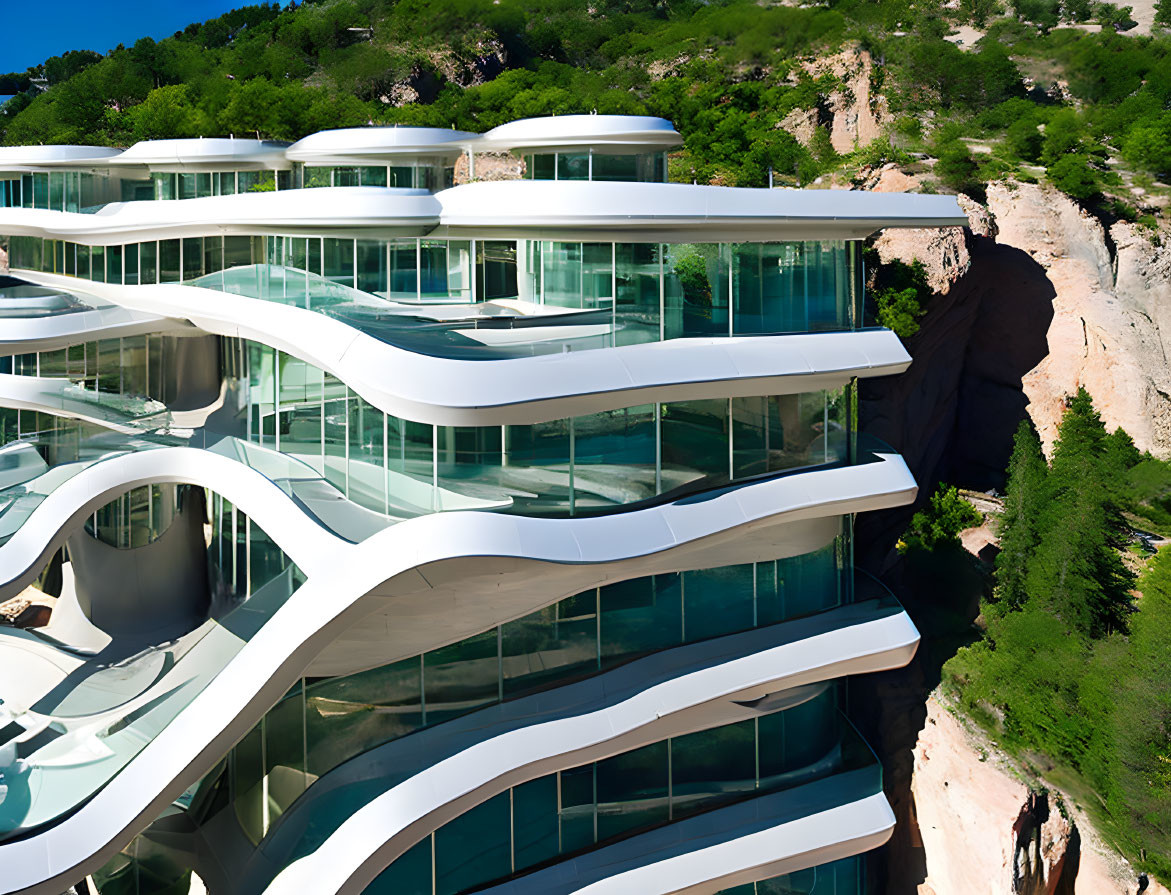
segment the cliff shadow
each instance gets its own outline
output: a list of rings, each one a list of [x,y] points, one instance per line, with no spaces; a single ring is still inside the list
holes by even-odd
[[[971,266],[946,294],[934,296],[918,333],[906,343],[914,361],[905,375],[861,383],[860,430],[883,439],[902,454],[921,488],[915,506],[859,516],[856,524],[855,553],[858,566],[882,577],[900,599],[923,636],[917,655],[906,668],[851,681],[852,704],[860,727],[884,762],[886,794],[899,821],[889,846],[877,860],[878,890],[894,895],[912,895],[926,878],[926,864],[911,792],[913,750],[926,719],[926,698],[940,681],[943,664],[974,637],[980,599],[991,585],[989,564],[959,549],[930,557],[900,558],[894,547],[915,513],[941,481],[976,490],[1002,489],[1014,432],[1026,413],[1023,378],[1048,355],[1047,331],[1052,320],[1055,290],[1044,268],[1024,251],[968,233]]]

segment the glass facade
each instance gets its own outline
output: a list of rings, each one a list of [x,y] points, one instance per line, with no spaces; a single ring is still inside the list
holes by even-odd
[[[717,895],[866,895],[870,890],[867,884],[867,854],[845,858],[832,862],[805,869],[784,874],[764,880],[721,890]]]
[[[181,282],[327,313],[387,342],[425,353],[483,359],[683,338],[849,330],[862,326],[862,267],[858,244],[850,241],[679,244],[554,242],[418,238],[363,240],[327,237],[216,236],[102,247],[20,236],[10,238],[10,266],[128,285]],[[520,302],[524,312],[508,307],[469,319],[428,311],[427,304],[474,304],[502,299]],[[483,331],[525,327],[532,338],[503,345]],[[417,314],[404,313],[403,305],[419,305]],[[555,336],[541,331],[542,327],[558,327]]]
[[[160,200],[186,199],[254,192],[263,192],[293,188],[291,171],[258,170],[253,171],[167,172],[153,172],[150,177],[152,193],[141,198]]]
[[[178,685],[167,688],[164,678],[173,665],[159,673],[163,687],[153,700],[92,734],[94,759],[84,762],[39,761],[38,744],[2,769],[9,799],[0,813],[0,840],[50,822],[72,811],[115,776],[164,727],[169,724],[247,641],[255,627],[248,618],[237,623],[236,608],[254,604],[271,614],[305,581],[302,573],[257,525],[216,494],[210,497],[210,536],[206,553],[219,625],[229,629],[233,635],[206,641],[217,645],[211,657],[217,661],[196,675],[180,675]],[[90,531],[105,542],[124,548],[141,546],[158,535],[192,489],[185,486],[136,489],[98,510],[89,522]],[[70,710],[53,722],[60,728],[49,741],[67,731],[76,718],[108,710],[100,685],[91,693],[71,694]],[[95,674],[95,683],[110,663],[101,653],[71,671],[71,678],[81,681]],[[196,651],[210,633],[205,630],[184,648]],[[11,508],[5,503],[11,489],[0,490],[0,514]],[[0,451],[0,470],[9,471],[7,449]],[[129,673],[136,667],[133,657],[118,665]],[[52,710],[42,701],[37,710],[52,716]],[[168,515],[167,500],[176,502]],[[87,706],[85,700],[97,700],[97,705]]]
[[[248,737],[268,738],[295,761],[287,767],[313,781],[349,759],[415,731],[491,705],[591,676],[651,653],[822,612],[853,601],[848,529],[831,544],[817,552],[780,560],[638,578],[594,588],[455,643],[372,670],[341,677],[303,681],[261,721]],[[232,764],[236,792],[261,793],[259,764],[248,759],[248,750]],[[269,830],[255,806],[238,815],[254,842]],[[270,823],[302,790],[285,786],[281,802],[268,795]]]
[[[115,172],[70,170],[28,173],[18,178],[0,181],[0,207],[19,207],[71,212],[91,213],[108,204],[115,202],[146,200],[156,198],[150,181],[129,176],[124,177]]]
[[[523,783],[459,815],[398,858],[365,890],[368,895],[459,895],[647,830],[766,793],[782,791],[845,771],[862,771],[864,781],[858,787],[870,793],[881,792],[881,771],[870,750],[836,708],[837,690],[832,685],[804,703],[779,712],[670,739]]]
[[[355,503],[397,518],[448,509],[491,509],[535,515],[580,515],[742,480],[748,477],[849,460],[851,445],[851,388],[794,395],[678,402],[637,406],[532,425],[481,427],[456,427],[421,424],[383,413],[328,373],[284,352],[251,341],[248,345],[247,439],[304,461]]]
[[[409,158],[405,157],[394,164],[351,166],[324,166],[295,164],[292,175],[294,186],[304,188],[370,186],[423,189],[434,192],[449,188],[454,185],[454,166],[452,160],[432,157]]]
[[[667,182],[667,152],[629,153],[609,153],[589,149],[581,151],[568,151],[523,154],[526,180],[556,180],[644,182]]]

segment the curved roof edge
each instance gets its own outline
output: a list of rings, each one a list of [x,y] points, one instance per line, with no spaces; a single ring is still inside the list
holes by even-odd
[[[310,134],[288,147],[285,153],[287,160],[314,165],[341,165],[365,162],[389,162],[402,157],[425,156],[455,157],[480,139],[480,135],[451,129],[405,126],[373,126],[330,130]]]
[[[324,230],[336,235],[378,233],[388,235],[425,235],[439,223],[440,206],[435,196],[422,189],[374,187],[328,187],[313,189],[245,193],[178,200],[162,200],[111,204],[93,214],[20,208],[0,209],[0,225],[6,235],[24,235],[105,245],[135,240],[228,234],[293,234],[320,235]]]
[[[954,196],[838,190],[807,190],[744,188],[670,183],[648,183],[516,180],[464,184],[436,194],[442,208],[441,223],[452,235],[507,231],[542,237],[597,238],[604,234],[643,241],[692,234],[706,242],[731,239],[762,240],[861,239],[883,228],[968,226],[968,219]]]
[[[0,147],[0,171],[11,173],[24,173],[48,167],[84,167],[91,163],[96,166],[106,166],[112,158],[121,154],[121,150],[116,148],[82,145],[33,145],[29,146],[12,146]]]
[[[234,170],[288,169],[291,164],[284,154],[289,143],[230,137],[226,138],[194,138],[140,141],[105,163],[113,167],[145,166],[157,171],[199,171],[222,170],[226,166]]]
[[[341,321],[310,310],[198,287],[175,284],[130,287],[87,282],[91,292],[133,311],[190,322],[204,332],[250,339],[287,352],[338,377],[371,404],[392,415],[437,425],[478,426],[531,424],[649,402],[796,393],[840,386],[850,379],[902,373],[912,361],[898,337],[886,329],[839,332],[680,339],[591,350],[486,361],[443,358],[418,353],[387,344]],[[62,275],[26,273],[25,277],[54,285],[68,282]]]
[[[670,121],[658,117],[617,115],[578,114],[523,119],[506,123],[487,131],[472,148],[476,150],[545,150],[601,148],[625,151],[661,151],[679,146],[684,141]]]
[[[7,235],[29,235],[106,244],[128,238],[212,235],[223,232],[320,234],[326,230],[340,234],[378,230],[403,234],[470,237],[682,242],[862,239],[883,228],[926,228],[969,225],[955,196],[857,191],[741,188],[671,183],[650,183],[512,180],[463,184],[432,195],[425,190],[381,187],[338,187],[238,194],[189,199],[111,204],[95,214],[16,208],[0,209],[0,225]],[[182,201],[181,212],[171,202]]]

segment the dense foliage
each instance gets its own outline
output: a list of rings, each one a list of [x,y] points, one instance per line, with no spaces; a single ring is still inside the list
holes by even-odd
[[[979,512],[961,496],[956,487],[941,484],[933,495],[924,509],[916,512],[900,546],[903,552],[916,549],[935,550],[942,548],[960,546],[960,532],[980,523],[982,518]]]
[[[1137,586],[1142,598],[1135,600],[1135,574],[1123,558],[1131,534],[1125,517],[1143,518],[1144,509],[1168,488],[1168,464],[1141,455],[1123,430],[1108,433],[1085,390],[1069,400],[1049,464],[1043,457],[1038,438],[1026,421],[1018,431],[1008,473],[993,596],[982,608],[987,627],[982,640],[960,651],[945,667],[945,679],[965,710],[988,725],[1009,748],[1031,754],[1042,753],[1071,775],[1069,784],[1113,840],[1140,866],[1166,879],[1171,875],[1171,659],[1165,635],[1171,622],[1171,551],[1163,550],[1150,562]]]
[[[655,114],[671,118],[685,136],[685,149],[671,161],[672,179],[739,184],[806,183],[822,174],[887,159],[909,161],[908,151],[931,156],[940,185],[978,195],[984,183],[1003,176],[1045,176],[1076,199],[1092,201],[1120,185],[1114,162],[1120,159],[1147,179],[1171,173],[1171,40],[1118,35],[1130,19],[1093,0],[1014,0],[1007,11],[998,0],[963,0],[955,10],[921,0],[830,0],[811,6],[763,6],[752,0],[602,0],[589,4],[559,0],[308,0],[300,5],[249,5],[156,42],[148,37],[100,56],[87,50],[66,53],[29,72],[0,75],[0,91],[17,91],[0,118],[3,143],[128,143],[139,139],[235,133],[290,140],[327,127],[396,122],[480,130],[524,116],[594,111]],[[884,96],[895,118],[887,139],[845,157],[834,151],[825,125],[832,95],[844,89],[842,80],[801,63],[858,44],[876,59],[870,87]],[[821,123],[804,145],[780,125],[792,110],[804,110]],[[953,26],[974,21],[989,28],[976,48],[961,48],[945,38]],[[1062,22],[1108,22],[1101,34],[1058,27]],[[1133,218],[1138,212],[1117,203],[1112,208]],[[988,142],[992,151],[972,151],[978,142]],[[1052,85],[1068,81],[1069,97]]]
[[[873,303],[874,316],[879,325],[889,328],[902,338],[907,339],[917,334],[920,327],[919,320],[926,314],[928,301],[933,293],[927,279],[926,270],[922,262],[916,259],[909,264],[895,258],[884,264],[875,250],[869,247],[864,255],[866,267],[870,274],[866,292],[868,300]]]

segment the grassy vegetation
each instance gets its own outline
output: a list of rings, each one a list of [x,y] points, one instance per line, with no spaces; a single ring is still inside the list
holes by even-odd
[[[307,0],[299,6],[254,5],[199,24],[158,42],[145,38],[105,55],[79,50],[48,60],[37,71],[0,75],[0,86],[20,91],[0,115],[0,140],[7,144],[79,142],[123,145],[140,139],[233,133],[291,140],[327,127],[396,122],[480,130],[524,116],[579,112],[650,113],[674,119],[687,141],[670,168],[674,179],[760,186],[768,182],[807,183],[821,174],[884,158],[908,162],[911,152],[931,155],[941,184],[979,196],[985,183],[1010,175],[1031,176],[1029,165],[1044,165],[1052,182],[1073,197],[1137,219],[1137,210],[1100,199],[1123,185],[1109,159],[1120,159],[1147,184],[1171,173],[1171,39],[1119,36],[1116,22],[1098,35],[1058,25],[1102,19],[1113,7],[1090,0],[1014,0],[1009,9],[996,0],[965,0],[954,10],[920,0],[834,0],[801,8],[761,5],[751,0],[601,0],[587,5],[566,0]],[[801,60],[834,52],[849,43],[863,46],[875,57],[871,88],[886,97],[895,119],[875,159],[837,155],[823,127],[806,146],[778,125],[792,109],[825,112],[830,95],[844,87],[832,74],[810,75]],[[988,34],[975,49],[961,49],[944,38],[955,24],[987,22]],[[51,87],[41,94],[29,84],[29,74],[44,75]],[[965,140],[992,144],[992,153],[972,153]],[[1052,85],[1068,81],[1068,96]]]
[[[1044,461],[1036,435],[1026,421],[1017,434],[999,528],[1000,546],[992,595],[981,607],[986,627],[981,640],[960,650],[944,667],[944,684],[965,711],[988,728],[1003,746],[1025,758],[1043,756],[1047,774],[1073,790],[1104,832],[1140,869],[1171,880],[1171,651],[1165,639],[1171,619],[1171,550],[1164,549],[1146,564],[1135,590],[1137,557],[1126,550],[1131,538],[1127,518],[1144,520],[1150,528],[1166,518],[1165,495],[1171,484],[1171,465],[1140,454],[1122,429],[1108,434],[1084,389],[1068,403],[1051,462]]]

